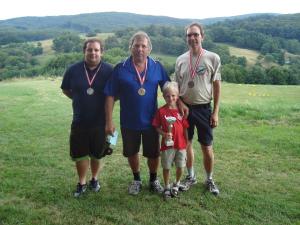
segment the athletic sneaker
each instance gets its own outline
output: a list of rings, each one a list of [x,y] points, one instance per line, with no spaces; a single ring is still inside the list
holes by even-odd
[[[129,194],[134,195],[136,195],[141,191],[142,187],[142,182],[140,181],[133,180],[133,182],[129,185],[128,190]]]
[[[183,192],[189,190],[190,187],[187,185],[183,183],[180,183],[178,186],[179,191]]]
[[[164,190],[164,189],[161,185],[159,181],[159,180],[156,179],[155,181],[149,183],[149,190],[152,192],[162,193]]]
[[[179,186],[175,184],[174,183],[171,189],[172,198],[173,197],[177,197],[179,193]]]
[[[89,189],[93,190],[94,192],[98,192],[100,189],[100,185],[99,181],[94,179],[93,177],[89,182]]]
[[[182,182],[183,185],[190,187],[195,184],[197,183],[196,177],[195,174],[192,178],[190,175],[187,175],[186,177]]]
[[[163,196],[165,200],[166,200],[173,197],[170,189],[164,189]]]
[[[74,197],[78,197],[82,195],[87,189],[87,185],[86,184],[82,185],[79,183],[78,182],[76,189],[76,191],[74,193]]]
[[[205,185],[208,191],[215,195],[218,195],[219,194],[219,190],[217,186],[215,184],[212,179],[208,179],[207,181],[206,179]]]

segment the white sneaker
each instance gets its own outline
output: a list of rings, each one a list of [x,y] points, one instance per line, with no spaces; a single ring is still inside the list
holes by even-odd
[[[219,194],[219,190],[215,183],[214,183],[212,179],[208,179],[207,181],[206,179],[205,185],[208,191],[215,195],[218,195]]]
[[[136,195],[141,191],[142,187],[142,183],[141,181],[137,181],[135,180],[129,185],[128,190],[129,194],[134,195]]]
[[[186,177],[181,183],[186,186],[190,187],[195,184],[197,183],[196,177],[195,174],[192,178],[190,175],[187,175]]]
[[[179,193],[179,186],[178,186],[175,184],[174,183],[171,189],[172,198],[173,197],[178,197]]]
[[[188,190],[189,190],[190,186],[186,185],[187,184],[180,183],[178,186],[179,191],[184,192]]]

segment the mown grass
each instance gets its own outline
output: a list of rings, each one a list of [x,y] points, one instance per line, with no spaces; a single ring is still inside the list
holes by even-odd
[[[55,52],[52,48],[53,44],[53,39],[49,39],[45,40],[39,41],[42,45],[43,50],[43,54],[41,55],[35,56],[35,57],[41,65],[45,65],[50,59],[55,57]],[[32,42],[35,43],[37,42]]]
[[[160,196],[147,192],[148,175],[145,160],[142,160],[142,176],[144,188],[139,196],[128,196],[127,187],[132,178],[126,159],[122,156],[120,139],[112,156],[104,158],[104,166],[101,176],[102,188],[99,194],[89,193],[79,199],[74,199],[72,195],[77,179],[73,163],[69,158],[68,149],[68,136],[72,113],[70,100],[60,93],[60,79],[26,79],[0,82],[0,224],[108,224],[176,224],[180,225],[199,224],[299,224],[300,208],[300,86],[276,86],[223,84],[220,117],[220,125],[215,131],[215,179],[221,191],[220,196],[216,198],[205,191],[202,182],[204,176],[202,170],[202,155],[196,152],[196,169],[199,182],[190,190],[179,197],[166,202]],[[117,103],[114,118],[117,123],[119,107]],[[196,141],[194,145],[195,149],[200,149]],[[163,104],[161,97],[158,101]],[[160,169],[159,174],[162,179]]]
[[[247,63],[252,66],[256,63],[258,59],[257,58],[259,55],[260,54],[256,51],[247,49],[239,48],[230,45],[226,45],[229,47],[230,54],[239,57],[246,57],[247,59]]]

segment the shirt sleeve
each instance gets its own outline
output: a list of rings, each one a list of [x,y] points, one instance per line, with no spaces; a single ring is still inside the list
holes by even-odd
[[[63,77],[62,83],[61,85],[61,89],[64,90],[70,90],[71,88],[71,73],[72,75],[71,71],[70,66],[66,71]]]
[[[216,55],[213,62],[214,73],[213,76],[213,81],[217,80],[221,80],[221,62],[220,58],[216,53]]]

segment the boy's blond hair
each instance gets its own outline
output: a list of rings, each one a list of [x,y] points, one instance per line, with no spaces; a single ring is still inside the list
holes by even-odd
[[[178,83],[174,81],[167,81],[164,85],[162,89],[163,93],[164,96],[168,91],[172,90],[174,91],[178,94],[179,94],[179,90]]]

